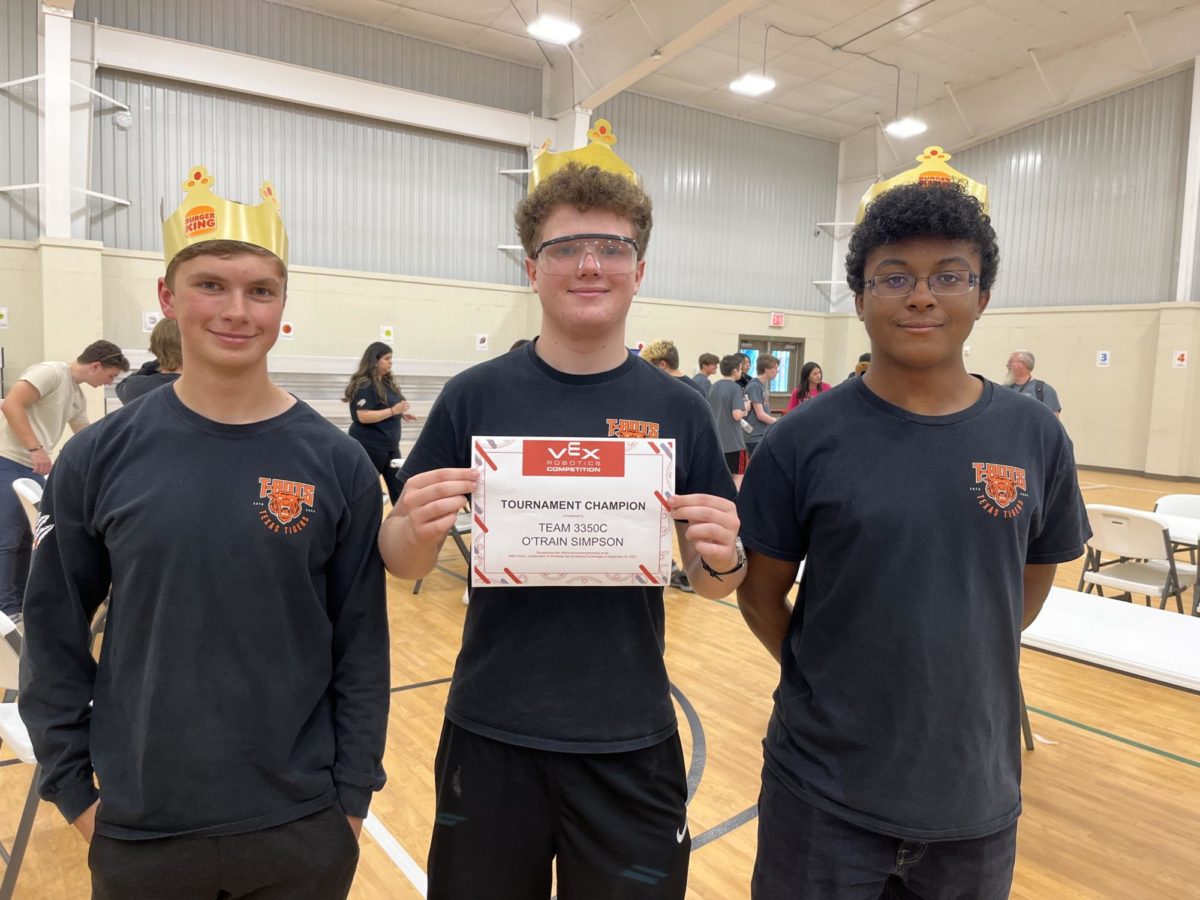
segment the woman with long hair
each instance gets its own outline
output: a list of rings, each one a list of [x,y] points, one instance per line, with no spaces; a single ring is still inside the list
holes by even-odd
[[[823,381],[823,371],[818,363],[810,361],[804,364],[801,371],[800,379],[789,400],[785,413],[793,409],[816,396],[831,389],[831,385]]]
[[[393,506],[401,493],[391,461],[399,458],[400,420],[415,421],[415,416],[408,414],[409,404],[400,391],[392,376],[393,350],[383,342],[373,342],[367,348],[345,391],[344,400],[348,402],[352,421],[348,434],[361,443],[373,463],[384,479]]]

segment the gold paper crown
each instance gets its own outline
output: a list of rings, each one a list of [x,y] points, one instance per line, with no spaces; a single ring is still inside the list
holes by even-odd
[[[271,252],[287,266],[288,252],[288,239],[280,213],[280,206],[271,183],[264,181],[259,191],[264,202],[253,206],[223,199],[213,194],[211,188],[215,181],[203,166],[194,166],[182,186],[187,196],[173,214],[163,222],[164,257],[168,264],[185,247],[206,241],[231,240],[253,244]]]
[[[536,154],[531,165],[529,188],[530,193],[543,181],[570,163],[575,163],[587,167],[593,166],[625,176],[636,183],[637,177],[633,170],[611,149],[617,140],[607,119],[599,119],[588,133],[590,143],[582,148],[568,151],[554,152],[549,150],[549,140],[545,141]]]
[[[862,221],[867,206],[882,193],[898,185],[913,183],[947,183],[956,182],[962,185],[967,193],[979,200],[985,213],[989,210],[987,185],[976,182],[947,164],[951,155],[938,146],[928,146],[923,153],[915,158],[919,165],[886,180],[875,182],[862,197],[855,223]]]

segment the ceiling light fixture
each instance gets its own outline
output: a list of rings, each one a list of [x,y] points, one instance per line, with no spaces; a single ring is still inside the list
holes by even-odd
[[[912,116],[905,116],[889,122],[883,129],[890,135],[899,138],[909,138],[924,133],[927,129],[926,123]]]
[[[535,19],[527,25],[527,32],[537,40],[564,46],[568,45],[577,39],[581,33],[580,27],[573,22],[573,0],[572,1],[572,19],[565,20],[556,16],[540,13],[540,3],[535,3]]]
[[[737,31],[738,57],[738,76],[729,85],[729,89],[733,92],[744,96],[753,97],[761,96],[773,90],[776,86],[775,80],[766,74],[765,68],[766,58],[766,38],[768,32],[764,32],[763,60],[761,73],[748,72],[744,74],[740,73],[740,45],[741,16],[739,17]]]
[[[569,44],[578,38],[581,33],[580,27],[574,23],[549,15],[542,15],[527,26],[528,33],[537,39],[550,43],[565,45]]]

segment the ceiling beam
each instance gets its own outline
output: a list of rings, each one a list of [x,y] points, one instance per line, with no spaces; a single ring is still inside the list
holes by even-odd
[[[655,9],[644,2],[636,10],[631,4],[589,30],[571,47],[571,56],[557,48],[550,51],[555,60],[554,68],[548,72],[548,111],[552,116],[576,106],[593,109],[635,84],[678,56],[702,43],[760,5],[760,0],[689,0],[685,3],[661,4],[667,8]],[[639,10],[650,19],[648,23],[637,14]],[[650,29],[663,43],[657,45]]]

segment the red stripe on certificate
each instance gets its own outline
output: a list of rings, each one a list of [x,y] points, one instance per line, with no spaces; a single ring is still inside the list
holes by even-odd
[[[475,448],[482,458],[490,467],[493,471],[497,471],[497,467],[493,460],[488,455],[479,442],[476,441]]]
[[[503,571],[506,575],[516,583],[520,584],[521,582],[518,576],[514,573],[509,568],[505,567]]]
[[[474,516],[474,521],[484,533],[488,533],[489,530],[482,519],[477,515]]]
[[[649,445],[653,450],[657,454],[661,453],[659,447],[653,441],[648,441]]]
[[[658,579],[643,565],[639,563],[639,567],[644,574],[650,579],[651,583],[656,584],[660,583]]]
[[[655,490],[654,493],[655,496],[664,507],[670,512],[671,508],[669,501],[659,491]]]
[[[491,582],[489,578],[485,575],[479,567],[474,567],[474,571],[477,577],[485,584],[490,584]]]

